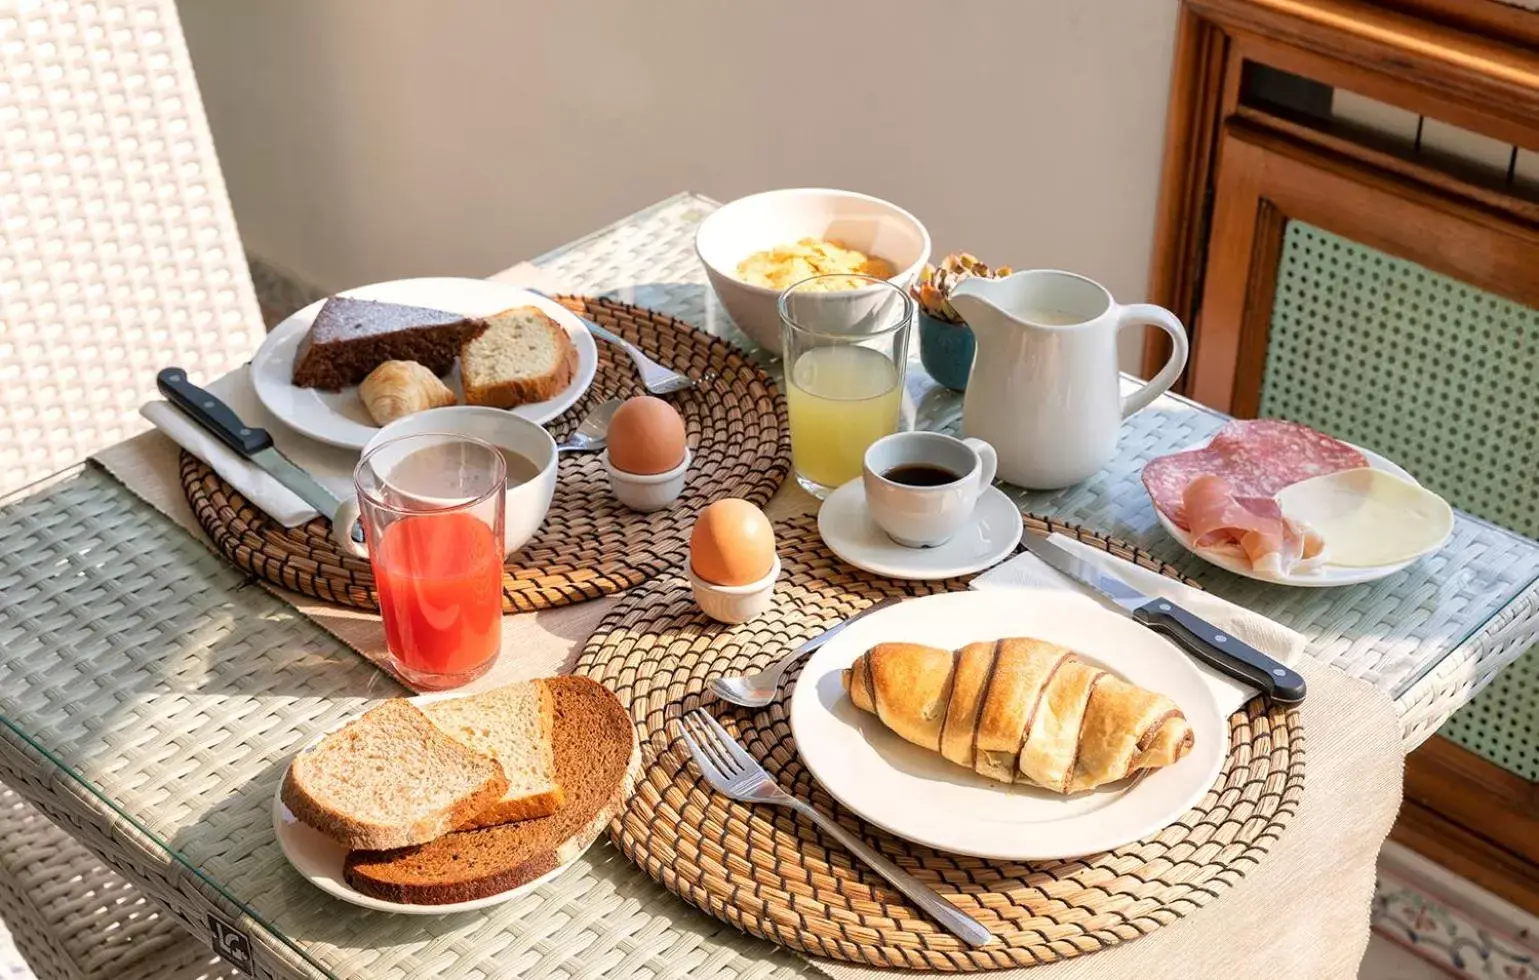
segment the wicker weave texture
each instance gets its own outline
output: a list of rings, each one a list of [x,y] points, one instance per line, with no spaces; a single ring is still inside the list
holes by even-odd
[[[1300,221],[1290,221],[1284,232],[1260,403],[1261,414],[1295,420],[1388,455],[1455,506],[1524,535],[1539,535],[1539,501],[1532,491],[1539,483],[1539,415],[1524,409],[1539,382],[1539,311]],[[1529,655],[1497,678],[1498,690],[1481,694],[1442,729],[1444,735],[1531,779],[1539,772],[1539,752],[1534,735],[1539,725],[1539,656]]]
[[[683,417],[692,461],[682,496],[674,505],[647,515],[631,511],[614,498],[599,454],[570,452],[560,457],[559,481],[550,508],[537,535],[506,562],[503,578],[503,606],[506,613],[528,612],[574,604],[632,587],[682,562],[696,514],[716,498],[739,497],[763,506],[780,486],[791,464],[785,405],[771,377],[736,349],[670,317],[613,301],[567,299],[568,306],[630,340],[659,362],[700,381],[696,387],[667,398]],[[286,529],[253,506],[203,462],[185,451],[181,455],[181,481],[193,513],[216,546],[236,564],[267,581],[322,600],[374,610],[378,608],[369,562],[341,552],[333,541],[329,519],[317,518],[302,528]],[[631,362],[610,343],[599,344],[599,370],[588,393],[549,428],[558,441],[574,431],[588,412],[604,401],[645,393]]]
[[[245,361],[263,333],[258,309],[172,0],[50,1],[0,6],[0,116],[5,132],[5,161],[0,173],[0,356],[0,492],[39,479],[145,427],[135,410],[154,390],[154,373],[168,364],[181,364],[198,380],[217,376]]]
[[[363,702],[398,690],[377,671],[93,467],[0,509],[0,719],[0,775],[190,927],[209,935],[211,912],[248,932],[262,976],[436,977],[460,967],[472,979],[521,968],[530,976],[574,977],[626,971],[638,976],[785,977],[810,969],[789,956],[683,906],[613,850],[601,849],[528,901],[467,922],[386,918],[339,905],[292,874],[271,839],[268,798],[287,752]],[[1137,542],[1215,590],[1310,633],[1310,652],[1399,693],[1408,741],[1434,729],[1465,699],[1471,686],[1528,645],[1539,617],[1530,583],[1539,561],[1534,544],[1479,522],[1461,520],[1444,569],[1358,589],[1290,592],[1232,580],[1173,547],[1156,525],[1126,455],[1090,482],[1059,494],[1015,496],[1031,507]],[[616,297],[724,330],[690,250],[693,223],[710,203],[680,196],[542,261],[582,293],[648,283]],[[1207,438],[1222,419],[1182,400],[1166,398],[1123,427],[1123,454],[1159,454]],[[958,398],[929,388],[913,370],[912,406],[926,420],[943,423],[957,415]],[[72,766],[97,792],[88,791],[60,765]],[[45,758],[20,733],[50,750]]]
[[[1190,811],[1156,835],[1105,854],[1049,863],[995,862],[943,853],[888,835],[840,807],[802,765],[788,721],[789,701],[800,667],[792,669],[780,699],[763,710],[734,709],[705,692],[713,675],[762,670],[786,650],[886,595],[919,595],[965,588],[965,582],[920,583],[885,580],[845,567],[822,545],[813,516],[797,516],[775,528],[782,569],[772,609],[749,623],[724,629],[699,613],[686,580],[664,576],[627,595],[596,630],[576,668],[615,690],[628,703],[642,735],[646,773],[613,834],[623,851],[671,890],[728,923],[810,954],[881,967],[966,971],[1033,965],[1081,956],[1146,935],[1210,901],[1256,865],[1291,818],[1304,791],[1303,735],[1294,712],[1264,708],[1258,698],[1230,720],[1230,755],[1214,789]],[[674,727],[683,713],[701,705],[712,711],[787,791],[832,815],[991,929],[1001,942],[973,951],[934,923],[807,822],[777,808],[739,804],[714,791],[692,765]],[[1090,531],[1053,528],[1133,557]],[[1027,518],[1041,532],[1047,524]]]
[[[237,976],[134,886],[105,866],[102,860],[9,789],[0,789],[0,867],[0,914],[12,927],[18,946],[40,980],[209,980]]]
[[[0,512],[0,552],[29,554],[30,566],[5,565],[0,583],[0,715],[29,719],[27,742],[0,726],[0,775],[90,846],[113,850],[115,866],[211,941],[211,912],[249,936],[261,976],[560,978],[632,973],[662,977],[783,978],[799,975],[804,965],[680,905],[606,845],[596,848],[569,871],[526,897],[473,917],[386,917],[337,902],[292,873],[271,830],[271,798],[287,758],[305,741],[360,711],[367,702],[402,691],[383,674],[168,520],[139,505],[124,487],[94,467]],[[39,756],[34,743],[66,761],[101,798]]]

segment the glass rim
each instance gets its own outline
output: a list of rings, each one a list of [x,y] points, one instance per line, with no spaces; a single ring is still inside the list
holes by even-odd
[[[907,289],[888,280],[860,273],[825,273],[803,279],[782,290],[777,299],[777,311],[782,324],[808,336],[856,342],[889,336],[912,324],[914,317],[915,304]],[[846,290],[830,290],[820,294],[827,295],[842,293],[856,295],[886,287],[896,293],[902,301],[902,316],[892,325],[882,329],[860,334],[836,333],[810,328],[798,322],[788,311],[788,297],[810,282],[828,278],[867,280],[868,285]]]
[[[353,483],[356,492],[374,508],[397,514],[441,514],[458,512],[475,507],[489,500],[496,494],[506,494],[506,463],[499,448],[488,441],[462,433],[444,431],[408,433],[390,438],[364,453],[353,472]],[[445,438],[478,446],[489,451],[501,476],[498,484],[477,497],[460,502],[439,507],[404,508],[390,504],[364,489],[359,478],[366,465],[381,451],[407,441],[431,437]],[[389,483],[381,478],[380,483]]]

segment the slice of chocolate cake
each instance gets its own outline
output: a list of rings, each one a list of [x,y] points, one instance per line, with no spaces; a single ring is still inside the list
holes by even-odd
[[[326,300],[296,353],[292,382],[297,386],[334,390],[360,383],[373,369],[388,360],[416,361],[440,376],[450,369],[462,344],[478,336],[487,327],[483,320],[437,310],[337,296]]]

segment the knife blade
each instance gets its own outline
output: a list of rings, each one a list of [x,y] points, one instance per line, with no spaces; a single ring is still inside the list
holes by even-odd
[[[191,383],[183,369],[172,366],[159,372],[156,379],[159,391],[178,409],[233,451],[262,469],[330,521],[340,505],[338,498],[276,449],[270,434],[264,429],[246,425],[232,409],[213,394]]]
[[[1304,700],[1307,691],[1304,678],[1280,662],[1216,627],[1172,601],[1146,595],[1114,573],[1067,550],[1044,537],[1028,533],[1022,540],[1028,550],[1053,568],[1104,596],[1137,622],[1166,636],[1192,655],[1225,674],[1259,689],[1275,702],[1290,704]]]

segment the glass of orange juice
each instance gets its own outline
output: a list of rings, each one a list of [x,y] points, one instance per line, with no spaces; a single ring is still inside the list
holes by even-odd
[[[791,434],[793,466],[799,484],[820,499],[848,481],[860,478],[865,450],[878,439],[899,430],[909,338],[913,319],[913,303],[905,290],[887,281],[867,276],[839,274],[808,278],[786,289],[779,298],[787,403]]]
[[[503,537],[506,473],[503,455],[493,445],[467,436],[434,433],[403,436],[380,444],[361,460],[353,475],[366,546],[348,542],[353,551],[367,555],[373,570],[390,659],[399,675],[416,688],[437,690],[461,686],[489,671],[499,654],[501,641]]]

